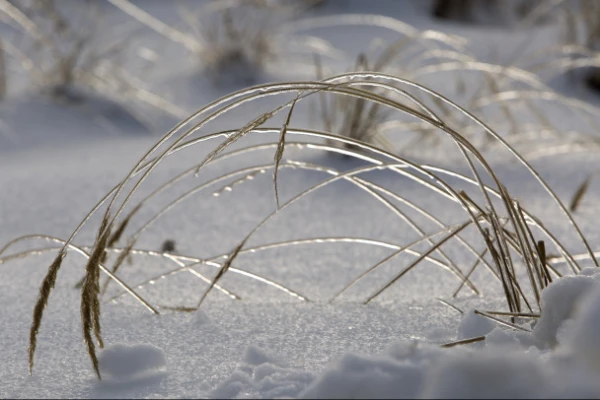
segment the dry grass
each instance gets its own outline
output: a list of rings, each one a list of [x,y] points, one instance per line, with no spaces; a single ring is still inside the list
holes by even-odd
[[[209,2],[195,9],[179,9],[180,16],[187,27],[186,31],[180,30],[163,22],[147,13],[127,0],[110,0],[110,2],[140,22],[171,41],[181,45],[193,55],[203,71],[216,84],[232,83],[253,84],[262,75],[268,64],[276,60],[278,53],[277,44],[277,28],[296,7],[268,3],[258,0],[242,0],[219,2]]]
[[[544,112],[539,102],[550,102],[582,118],[588,131],[582,134],[588,142],[598,124],[598,109],[553,93],[540,77],[521,68],[496,66],[475,61],[459,38],[430,31],[421,32],[401,22],[384,17],[349,15],[311,18],[287,24],[284,31],[295,33],[311,27],[345,25],[381,26],[401,34],[401,38],[385,46],[378,56],[359,55],[354,71],[325,78],[330,73],[317,62],[317,81],[282,82],[243,89],[210,103],[178,124],[154,145],[90,211],[67,239],[34,234],[14,239],[0,249],[0,263],[51,251],[58,251],[40,287],[30,332],[29,367],[32,372],[38,332],[59,270],[67,253],[77,253],[88,259],[80,289],[83,338],[94,370],[100,380],[95,346],[103,347],[100,319],[101,299],[113,279],[119,286],[108,300],[117,301],[128,294],[155,315],[158,309],[136,292],[150,284],[186,272],[207,287],[198,298],[189,293],[193,306],[182,304],[162,308],[177,311],[196,311],[213,290],[237,301],[243,296],[227,288],[226,276],[233,273],[302,301],[313,301],[301,290],[242,267],[241,255],[259,257],[263,251],[277,249],[292,252],[301,246],[321,246],[342,243],[390,251],[372,265],[359,265],[360,272],[325,293],[328,302],[342,301],[354,291],[365,304],[389,294],[401,279],[424,265],[432,265],[457,281],[451,297],[457,297],[465,288],[480,296],[477,278],[483,276],[506,301],[506,310],[477,311],[483,316],[512,329],[522,329],[514,320],[540,317],[540,294],[546,286],[563,274],[580,270],[584,261],[598,266],[597,256],[572,217],[589,187],[591,175],[581,185],[567,208],[527,160],[508,143],[519,142],[509,133],[546,130],[564,144],[562,131]],[[253,179],[266,171],[271,171],[275,207],[239,240],[231,251],[202,257],[191,254],[173,254],[174,244],[155,252],[138,246],[139,239],[159,220],[194,196],[221,195],[218,186],[230,188]],[[313,236],[249,245],[260,229],[274,223],[296,204],[341,181],[373,201],[364,207],[377,207],[390,213],[386,224],[401,226],[417,237],[392,242],[374,236]],[[156,19],[126,0],[109,1],[147,26],[202,58],[203,65],[218,83],[220,74],[234,64],[256,75],[274,55],[268,30],[248,34],[250,27],[235,21],[234,9],[213,3],[207,9],[215,19],[215,26],[200,25],[194,13],[187,14],[186,21],[195,32],[187,34]],[[517,163],[548,194],[548,201],[572,230],[559,236],[526,209],[526,200],[517,202],[507,182],[501,180],[484,150],[490,145],[507,161]],[[65,88],[88,81],[80,63],[90,38],[73,40],[74,47],[57,61],[55,76],[44,84],[53,96],[70,93]],[[410,146],[427,152],[438,144],[457,159],[453,170],[395,154],[390,145],[376,140],[389,132],[401,138],[411,135]],[[127,257],[153,257],[174,267],[130,284],[120,278]],[[455,78],[458,93],[476,76],[480,84],[461,105],[422,84],[429,77],[445,74]],[[0,9],[38,43],[46,43],[40,23],[5,0],[0,0]],[[254,119],[236,129],[214,130],[238,108],[257,107],[264,98],[276,100],[279,106],[258,113]],[[177,160],[181,151],[195,147],[208,150],[204,159],[176,167],[166,181],[155,181],[153,173],[167,160]],[[321,175],[324,179],[303,190],[281,197],[285,169]],[[310,129],[292,116],[309,101],[320,105],[323,130]],[[93,244],[86,246],[74,244],[81,231],[97,213],[103,217]],[[353,169],[301,157],[316,154],[338,154],[360,162]],[[417,186],[421,197],[371,178],[381,171]],[[68,29],[52,2],[44,3],[44,16],[55,34]],[[383,277],[377,289],[366,292],[359,285],[388,266],[394,265],[393,272]],[[12,246],[33,239],[46,239],[54,245],[8,253]],[[230,165],[249,155],[255,164],[235,167],[213,176],[205,172],[213,166]],[[33,60],[12,46],[11,54],[20,56],[22,64],[44,76]],[[585,253],[575,255],[563,242],[579,242]],[[448,344],[447,347],[484,340],[480,337]],[[118,255],[111,269],[104,266],[112,253]],[[158,206],[154,203],[162,195],[171,195],[169,201]],[[487,114],[502,120],[503,125],[487,121]],[[200,267],[211,267],[215,274],[200,273]],[[426,205],[430,197],[437,201],[434,210]],[[248,136],[261,137],[262,143],[245,140]],[[468,256],[468,262],[458,258],[456,250]],[[101,289],[100,272],[108,276]],[[163,304],[165,299],[154,299],[152,303]],[[175,186],[189,185],[177,192]]]
[[[344,52],[322,37],[302,34],[314,28],[351,27],[390,30],[399,38],[388,42],[373,41],[373,45],[363,50],[354,67],[353,71],[371,71],[401,76],[424,85],[436,87],[438,78],[445,76],[457,85],[453,91],[445,91],[443,95],[464,99],[460,104],[488,123],[525,153],[545,151],[549,154],[552,150],[542,149],[524,133],[542,128],[556,140],[547,146],[564,146],[564,128],[556,125],[560,123],[542,111],[548,102],[564,102],[564,112],[570,114],[589,114],[569,98],[549,99],[552,92],[545,82],[559,71],[598,64],[596,53],[588,51],[576,59],[558,57],[552,48],[523,58],[519,53],[512,66],[500,66],[477,61],[462,38],[431,30],[421,31],[401,21],[378,15],[352,14],[291,19],[303,6],[293,7],[248,0],[209,3],[195,10],[182,10],[180,14],[188,29],[184,30],[162,22],[126,0],[110,0],[113,4],[168,39],[181,45],[191,53],[214,82],[221,83],[232,79],[245,84],[253,82],[271,65],[286,69],[305,64],[307,57],[299,57],[305,52],[318,54],[317,78],[340,73],[319,60],[324,57],[349,58]],[[364,141],[390,151],[395,151],[387,137],[393,132],[419,132],[395,148],[405,153],[438,143],[439,135],[425,122],[391,118],[388,110],[376,104],[365,105],[364,100],[319,94],[314,101],[324,130]],[[479,131],[463,115],[454,113],[441,102],[429,105],[443,120],[449,120],[473,141],[489,139],[489,135],[478,135]],[[574,128],[573,136],[579,136],[571,148],[597,139],[597,115],[584,115],[582,126]],[[521,25],[531,25],[555,8],[541,5],[531,8]],[[280,52],[284,48],[295,49],[281,57]],[[526,88],[531,89],[532,97],[523,95]],[[497,143],[490,139],[488,145]],[[561,45],[561,52],[568,48]],[[369,89],[377,92],[376,86]]]
[[[595,176],[600,172],[599,170],[597,170],[588,174],[588,175],[578,187],[574,193],[569,206],[570,211],[574,213],[577,211],[583,199],[588,191],[590,185]]]
[[[94,340],[91,333],[93,333],[100,348],[104,346],[101,336],[100,317],[99,283],[100,273],[99,265],[104,257],[110,233],[111,228],[109,224],[109,215],[105,215],[100,228],[94,249],[93,250],[86,266],[86,276],[82,287],[81,304],[81,312],[84,341],[86,343],[89,355],[98,378],[101,379],[98,361],[95,350]]]
[[[595,53],[589,51],[573,63],[566,64],[556,58],[553,50],[540,50],[540,54],[515,59],[513,65],[501,66],[478,61],[470,52],[461,38],[436,31],[420,31],[402,22],[387,17],[349,14],[323,17],[306,18],[286,25],[281,33],[285,35],[295,35],[312,28],[340,26],[392,30],[399,38],[388,42],[373,40],[374,44],[360,53],[354,66],[353,71],[370,71],[404,77],[429,87],[438,87],[440,78],[447,77],[447,82],[454,82],[455,86],[444,84],[444,95],[461,100],[460,104],[496,130],[522,151],[552,152],[530,138],[542,128],[550,146],[565,146],[565,128],[560,125],[563,115],[576,115],[580,122],[569,134],[574,147],[583,143],[597,142],[598,120],[598,110],[582,102],[554,93],[546,83],[551,76],[542,72],[593,65],[598,62]],[[431,126],[422,121],[408,121],[375,104],[365,105],[361,99],[342,99],[321,93],[314,102],[324,130],[364,141],[392,151],[391,141],[404,155],[413,150],[422,152],[423,148],[438,143],[439,137]],[[480,130],[461,114],[455,113],[441,101],[428,105],[441,118],[450,122],[473,142],[484,140],[487,145],[498,144],[488,135],[480,135]],[[333,70],[317,56],[314,62],[317,79],[341,71]],[[545,111],[549,103],[563,108],[556,119]],[[388,140],[390,133],[400,137],[399,133],[410,138],[409,132],[418,132],[409,141]],[[548,65],[544,64],[546,57],[552,62]],[[333,48],[333,44],[327,43],[324,47]],[[375,85],[368,90],[379,91]]]
[[[554,279],[567,272],[558,265],[565,262],[572,271],[578,271],[585,256],[574,256],[556,235],[512,196],[507,184],[501,181],[482,152],[451,123],[460,116],[484,132],[504,150],[506,158],[515,160],[547,193],[587,252],[587,258],[597,265],[594,253],[566,207],[539,175],[501,136],[468,111],[432,90],[410,81],[375,72],[354,72],[316,81],[268,84],[242,90],[207,105],[172,129],[145,154],[117,186],[99,201],[67,240],[42,236],[60,245],[58,254],[40,288],[40,297],[35,307],[30,340],[30,365],[31,369],[42,316],[63,258],[73,249],[88,258],[81,298],[82,325],[86,346],[95,371],[100,378],[95,351],[95,342],[102,346],[100,323],[100,296],[99,275],[101,270],[154,313],[158,311],[115,275],[127,256],[159,257],[175,264],[176,268],[134,285],[138,289],[151,282],[183,272],[191,274],[208,286],[193,307],[182,305],[166,307],[173,310],[188,311],[199,308],[213,288],[235,300],[241,297],[223,286],[223,278],[232,272],[277,289],[299,300],[308,301],[307,296],[275,280],[244,269],[237,263],[241,254],[260,256],[261,251],[277,248],[292,251],[296,246],[347,243],[389,249],[390,253],[330,294],[330,301],[341,301],[351,288],[388,263],[397,268],[375,291],[361,293],[363,303],[369,303],[387,293],[407,274],[425,264],[431,264],[447,272],[457,280],[458,292],[464,287],[477,294],[481,293],[473,279],[477,268],[484,268],[506,299],[507,309],[480,313],[515,329],[517,325],[500,317],[513,319],[539,314],[540,292]],[[206,258],[145,250],[135,246],[139,239],[155,221],[166,216],[187,198],[197,196],[216,185],[233,184],[269,169],[273,169],[274,210],[255,225],[231,251]],[[410,118],[428,125],[447,140],[470,173],[466,175],[440,166],[421,164],[352,138],[304,128],[294,123],[293,113],[304,101],[322,94],[362,100],[366,106],[376,105],[403,118]],[[275,216],[284,214],[293,204],[304,201],[312,194],[339,181],[347,182],[360,192],[366,194],[393,217],[387,223],[405,224],[419,238],[408,242],[390,243],[374,237],[312,237],[248,246],[249,240],[264,226],[275,223]],[[265,112],[237,130],[200,134],[202,128],[210,122],[228,118],[228,113],[244,105],[250,105],[265,97],[280,98],[280,106]],[[166,181],[158,184],[149,178],[162,162],[188,148],[213,143],[213,148],[201,161],[184,165]],[[430,211],[421,204],[422,200],[402,191],[371,180],[369,173],[383,170],[401,179],[408,179],[437,200],[439,207]],[[277,172],[289,168],[298,171],[317,172],[325,176],[322,181],[283,200],[277,187],[284,182]],[[293,159],[304,152],[335,153],[361,160],[362,166],[347,170]],[[270,160],[236,169],[211,178],[203,174],[208,166],[232,162],[245,155],[270,154]],[[73,244],[80,231],[98,211],[104,213],[95,244],[86,249]],[[175,195],[144,221],[138,211],[184,181],[191,187]],[[51,247],[4,255],[12,245],[33,237],[16,238],[0,250],[0,262],[56,249]],[[454,257],[452,247],[472,256],[473,266],[467,270]],[[103,266],[106,252],[119,254],[112,271]],[[195,269],[201,265],[213,267],[216,272],[211,279]],[[243,145],[248,135],[264,137],[265,143]],[[442,105],[454,118],[442,119],[433,109]],[[150,191],[142,199],[130,204],[143,184]],[[445,208],[453,209],[460,218],[449,219]],[[423,225],[422,218],[438,226],[434,230]],[[128,238],[126,247],[115,247],[121,238]],[[278,116],[283,118],[281,124],[266,126]],[[135,232],[127,232],[132,220],[137,220]],[[547,252],[559,253],[561,258],[548,257]],[[233,143],[243,146],[231,150]],[[409,255],[408,263],[401,255]],[[125,213],[127,204],[132,211]],[[184,179],[195,175],[195,180]]]
[[[556,20],[560,22],[562,33],[559,44],[550,48],[534,49],[533,54],[520,54],[518,62],[522,67],[535,72],[543,79],[548,80],[560,75],[567,74],[580,80],[582,76],[577,70],[584,70],[583,78],[585,77],[590,88],[595,90],[594,83],[597,79],[600,68],[600,59],[598,51],[600,51],[600,3],[592,0],[563,0],[554,2],[540,2],[527,13],[522,24],[530,25],[542,20]]]
[[[235,7],[219,10],[208,23],[202,24],[199,19],[187,19],[188,25],[192,27],[200,27],[196,35],[202,35],[206,44],[201,52],[197,55],[205,72],[218,84],[232,80],[247,84],[254,84],[265,69],[266,65],[276,59],[276,51],[273,46],[273,39],[274,33],[271,20],[277,17],[271,12],[266,12],[265,7],[258,6],[251,1],[245,1]]]
[[[323,91],[319,96],[318,108],[323,128],[326,132],[331,132],[380,147],[394,153],[394,148],[381,132],[381,128],[385,122],[387,113],[379,103],[368,104],[364,99],[335,96],[328,97]],[[355,67],[351,70],[358,71],[371,71],[366,54],[358,54]],[[320,58],[316,55],[315,60],[316,73],[318,81],[324,79]],[[328,144],[340,144],[335,141],[329,141]],[[342,144],[345,149],[349,145]]]
[[[140,113],[130,106],[132,101],[158,109],[167,114],[182,118],[187,114],[180,107],[149,91],[126,70],[127,59],[132,50],[132,39],[135,32],[120,31],[114,27],[108,30],[98,3],[74,3],[67,7],[62,3],[49,0],[23,0],[15,2],[0,0],[0,12],[15,30],[16,34],[4,43],[5,51],[28,75],[30,82],[39,92],[54,101],[66,104],[79,104],[95,96],[106,98],[119,104],[134,115]],[[113,31],[119,37],[110,37]]]
[[[28,365],[30,374],[33,372],[34,358],[37,342],[37,335],[40,328],[44,310],[47,305],[51,290],[54,288],[56,281],[57,275],[63,260],[67,253],[61,250],[50,266],[47,274],[40,288],[39,296],[33,312],[33,322],[30,330],[29,349],[28,347],[29,360]]]

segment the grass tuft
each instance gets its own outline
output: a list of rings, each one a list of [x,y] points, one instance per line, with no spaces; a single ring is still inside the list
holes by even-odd
[[[159,110],[168,115],[182,118],[187,114],[182,109],[163,98],[147,90],[144,84],[127,71],[128,57],[132,50],[132,40],[120,37],[111,37],[109,33],[116,32],[133,37],[135,33],[107,27],[100,7],[94,2],[83,3],[75,2],[67,8],[64,3],[50,0],[34,0],[15,2],[0,0],[0,15],[5,16],[9,24],[19,31],[20,35],[15,35],[12,43],[7,39],[3,50],[19,62],[29,81],[38,93],[57,103],[70,106],[85,103],[93,104],[98,98],[117,104],[142,123],[146,119],[137,108],[132,106],[133,102]]]
[[[332,100],[328,102],[326,93],[322,92],[319,96],[319,103],[321,122],[326,132],[331,132],[377,146],[392,152],[394,148],[381,132],[381,128],[384,124],[388,113],[379,103],[373,103],[369,104],[365,99],[340,96],[334,96]],[[369,64],[366,54],[358,54],[354,71],[370,71]],[[320,57],[315,56],[315,63],[317,79],[323,80],[323,73]],[[327,143],[334,145],[342,145],[345,149],[349,145],[332,140]],[[381,70],[383,66],[376,68]]]
[[[515,319],[540,314],[540,293],[554,279],[563,275],[568,266],[572,272],[580,271],[584,259],[597,265],[596,256],[569,211],[536,170],[497,132],[472,113],[438,93],[416,82],[381,73],[358,71],[319,80],[265,84],[241,90],[208,104],[166,133],[89,212],[67,240],[54,238],[53,243],[63,246],[42,284],[31,331],[30,362],[32,367],[36,336],[41,316],[67,248],[89,255],[81,295],[81,313],[84,341],[95,372],[100,380],[95,344],[103,346],[100,325],[100,294],[106,291],[106,283],[100,292],[99,275],[103,271],[151,311],[158,313],[116,276],[126,257],[154,257],[175,266],[149,279],[141,275],[130,277],[138,281],[131,287],[140,288],[181,273],[191,274],[205,289],[194,307],[177,304],[163,307],[175,311],[188,312],[200,308],[213,289],[231,299],[243,297],[223,286],[223,276],[231,273],[276,290],[298,300],[309,301],[300,290],[275,279],[244,268],[241,255],[260,258],[261,252],[274,249],[291,252],[302,246],[334,246],[338,243],[354,246],[370,246],[386,252],[377,263],[369,265],[351,265],[356,276],[321,290],[321,298],[340,301],[357,295],[364,304],[394,295],[392,288],[414,271],[429,264],[456,280],[460,288],[453,293],[457,296],[463,287],[479,295],[476,283],[482,279],[491,279],[490,287],[506,299],[506,309],[479,312],[484,316],[513,329],[519,329]],[[205,257],[140,249],[137,242],[157,220],[168,217],[174,209],[199,203],[183,201],[193,196],[214,198],[236,190],[237,185],[250,185],[272,168],[275,208],[262,216],[230,252]],[[359,102],[366,108],[377,106],[397,120],[419,124],[446,141],[444,150],[457,156],[454,170],[397,155],[352,137],[306,128],[292,115],[309,99],[324,95]],[[280,227],[282,216],[298,203],[311,201],[313,194],[333,186],[340,182],[369,199],[368,207],[376,207],[390,217],[387,223],[411,233],[391,243],[373,234],[303,237],[249,245],[263,227]],[[525,207],[526,201],[517,201],[481,148],[463,131],[469,126],[484,132],[507,160],[516,160],[524,172],[535,180],[572,229],[557,235]],[[277,174],[282,168],[323,178],[298,191],[284,201],[280,199],[278,185],[286,184]],[[237,129],[197,133],[208,125],[228,120],[230,112],[241,106],[255,107],[256,117]],[[82,229],[99,210],[105,212],[94,245],[83,248],[73,244]],[[354,167],[328,160],[321,165],[315,154],[342,154],[357,161]],[[205,145],[206,156],[198,161],[179,157],[179,151]],[[166,180],[150,179],[165,160],[175,161]],[[579,242],[587,254],[574,256],[562,241],[570,234],[569,243]],[[115,248],[134,219],[139,228],[128,236],[125,248]],[[39,248],[4,256],[1,262],[45,251]],[[108,252],[118,253],[112,272],[103,265]],[[379,289],[366,291],[360,284],[368,280],[375,280]],[[211,280],[202,274],[200,267],[216,268],[216,273]],[[273,108],[260,108],[265,98],[279,100]],[[222,169],[239,159],[250,160],[251,164]],[[34,237],[16,238],[0,250],[0,256],[15,243]],[[148,205],[149,215],[137,212],[142,205]],[[252,196],[239,196],[240,201],[251,202]],[[465,261],[456,254],[470,257],[465,270]],[[146,193],[138,203],[130,205],[142,193]],[[123,294],[116,294],[108,301],[117,301]],[[317,215],[307,211],[306,220]],[[255,201],[261,201],[263,193],[259,192]],[[557,257],[547,255],[549,251],[557,253]],[[131,205],[134,211],[125,214]]]
[[[208,3],[191,10],[180,8],[179,13],[189,31],[179,30],[162,22],[127,0],[109,0],[112,4],[169,40],[182,46],[196,58],[204,73],[217,85],[232,82],[240,82],[244,84],[252,84],[256,82],[268,64],[277,58],[276,29],[279,21],[294,8],[255,0],[241,0],[230,2]]]

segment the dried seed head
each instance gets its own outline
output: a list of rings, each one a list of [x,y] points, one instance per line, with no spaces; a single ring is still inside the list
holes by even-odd
[[[37,341],[36,340],[45,308],[48,302],[51,291],[54,287],[56,280],[57,274],[61,266],[63,260],[66,255],[65,251],[61,250],[50,266],[40,288],[38,300],[34,308],[32,324],[30,330],[30,339],[28,351],[29,355],[29,372],[32,373],[36,346]]]

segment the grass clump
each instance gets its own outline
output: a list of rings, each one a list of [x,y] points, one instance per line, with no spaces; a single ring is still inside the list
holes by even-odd
[[[1,9],[11,20],[16,27],[21,28],[25,37],[28,49],[21,53],[22,57],[30,60],[32,78],[42,93],[57,101],[76,103],[82,101],[81,89],[94,87],[97,83],[102,66],[106,67],[111,56],[117,56],[127,51],[126,40],[107,47],[100,46],[97,38],[100,34],[100,15],[97,7],[92,4],[87,12],[80,17],[83,21],[74,21],[72,16],[67,16],[61,8],[53,1],[43,1],[32,0],[18,2],[14,4],[3,0]],[[115,68],[108,75],[118,76]]]
[[[111,3],[171,41],[181,45],[193,55],[201,69],[216,85],[235,83],[246,85],[255,83],[267,69],[267,65],[276,60],[278,55],[277,38],[277,26],[283,22],[294,7],[268,3],[260,0],[241,0],[229,2],[210,2],[195,9],[180,9],[180,15],[187,28],[186,32],[168,25],[147,13],[127,0],[110,0]]]
[[[258,80],[268,64],[274,61],[277,56],[273,38],[274,33],[272,20],[277,17],[272,10],[266,10],[265,7],[257,6],[252,2],[243,2],[239,5],[219,11],[209,23],[201,24],[199,20],[192,21],[188,20],[189,26],[201,26],[199,33],[203,38],[206,44],[201,53],[197,54],[204,70],[212,80],[218,84],[232,80],[244,84],[253,84]]]
[[[365,99],[337,96],[328,96],[323,91],[319,96],[318,108],[320,109],[320,118],[325,132],[333,132],[340,136],[344,136],[394,152],[393,147],[381,132],[381,128],[386,119],[386,110],[378,103],[369,104]],[[370,71],[366,54],[358,54],[354,71]],[[323,72],[320,57],[315,57],[315,64],[317,71],[317,79],[323,80]],[[351,145],[330,140],[326,143],[333,145],[340,145],[347,149]]]
[[[69,105],[79,105],[86,102],[105,100],[118,104],[133,115],[139,114],[138,110],[131,106],[132,101],[158,109],[168,115],[182,117],[186,114],[177,106],[146,89],[144,85],[126,70],[129,56],[133,51],[132,40],[134,33],[122,28],[107,27],[104,14],[98,2],[74,2],[67,7],[64,3],[51,0],[23,0],[15,2],[0,0],[0,13],[13,29],[12,39],[3,41],[5,52],[19,64],[21,70],[26,72],[29,81],[39,93],[54,102]],[[129,36],[125,41],[123,35]]]
[[[81,311],[84,340],[94,369],[100,379],[94,344],[102,345],[100,322],[100,272],[104,272],[151,312],[159,312],[116,275],[126,255],[156,257],[174,264],[175,268],[133,285],[136,289],[183,272],[193,275],[206,288],[195,302],[193,292],[188,296],[195,305],[164,306],[172,310],[187,311],[199,309],[213,288],[233,299],[241,298],[227,287],[227,275],[237,274],[303,301],[310,300],[308,296],[276,279],[242,267],[241,256],[260,257],[261,252],[271,249],[292,251],[299,246],[320,246],[341,243],[389,250],[384,257],[371,265],[354,265],[341,282],[324,295],[331,301],[340,301],[353,293],[365,304],[393,294],[394,287],[414,271],[427,265],[438,268],[457,281],[456,295],[464,288],[478,295],[477,279],[494,280],[495,290],[506,299],[506,310],[481,311],[492,318],[501,315],[510,317],[540,314],[540,292],[553,280],[568,272],[556,259],[546,256],[549,251],[558,253],[572,273],[581,270],[580,262],[546,224],[528,211],[524,201],[517,201],[482,151],[461,132],[464,125],[452,122],[462,118],[482,131],[503,150],[505,158],[515,161],[547,194],[549,199],[571,227],[572,238],[578,238],[592,264],[598,265],[592,250],[568,209],[542,178],[538,172],[495,131],[469,111],[433,90],[412,81],[381,73],[357,71],[315,81],[272,83],[243,89],[210,103],[183,121],[156,142],[113,189],[96,204],[66,240],[51,238],[60,245],[59,253],[42,284],[31,330],[30,351],[31,367],[42,314],[62,260],[69,251],[76,251],[88,258],[81,298]],[[231,251],[205,256],[148,251],[138,247],[139,240],[154,223],[185,203],[187,199],[225,185],[231,189],[235,185],[250,181],[267,171],[271,171],[275,206],[247,231]],[[453,169],[427,164],[389,152],[354,138],[308,128],[298,123],[293,115],[307,100],[323,94],[362,101],[367,108],[376,105],[396,118],[428,125],[459,158]],[[264,227],[282,227],[280,218],[296,204],[311,201],[311,196],[334,186],[341,182],[369,198],[369,205],[388,214],[387,224],[400,227],[414,235],[389,242],[372,232],[356,235],[302,237],[250,245]],[[245,106],[258,107],[259,100],[267,97],[278,100],[278,106],[264,110],[248,123],[236,129],[208,132],[202,131],[220,120],[226,121],[232,110]],[[291,194],[282,188],[286,181],[280,173],[287,169],[322,176],[321,180]],[[79,232],[97,212],[104,212],[95,243],[85,248],[74,244]],[[317,161],[313,154],[343,154],[357,161],[354,167]],[[210,175],[211,166],[223,165],[250,155],[253,163]],[[169,168],[170,174],[163,182],[150,179],[166,160],[181,160],[181,165]],[[209,148],[203,159],[178,158],[179,152],[205,145]],[[0,262],[49,250],[45,248],[5,255]],[[120,253],[112,272],[103,265],[107,253]],[[16,238],[0,250],[0,257],[12,245],[32,237]],[[376,279],[378,289],[360,286],[368,279]],[[465,262],[456,254],[468,254],[471,268],[465,268]],[[451,117],[445,118],[437,112],[441,103]],[[156,204],[161,195],[171,195],[168,201]],[[199,271],[202,266],[215,272],[209,276]],[[120,238],[126,238],[126,247],[116,247]],[[376,177],[383,173],[392,178],[382,181]],[[249,204],[253,198],[243,195],[243,204]],[[250,136],[261,137],[262,141],[245,140]],[[316,216],[307,211],[304,221]],[[427,206],[435,198],[435,207]],[[407,191],[408,183],[415,186]]]

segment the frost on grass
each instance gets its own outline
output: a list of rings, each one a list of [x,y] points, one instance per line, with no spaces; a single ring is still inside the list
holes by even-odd
[[[439,118],[426,102],[402,97],[406,90],[412,90],[434,102],[441,102],[454,109],[457,115],[468,116],[508,151],[548,194],[569,222],[595,262],[590,246],[565,206],[534,169],[496,133],[456,104],[415,83],[391,76],[357,72],[329,78],[319,82],[291,82],[241,90],[205,107],[171,130],[143,156],[125,178],[98,202],[67,240],[52,239],[75,252],[74,241],[80,230],[96,212],[103,209],[106,216],[110,215],[111,225],[125,227],[127,220],[140,227],[134,232],[122,232],[129,245],[124,249],[115,248],[107,239],[96,243],[94,253],[122,252],[163,258],[178,267],[137,284],[133,290],[123,281],[118,282],[122,289],[155,314],[159,311],[136,292],[145,286],[181,272],[191,273],[207,287],[198,294],[195,307],[185,306],[171,307],[177,311],[196,311],[213,288],[233,298],[241,298],[222,286],[222,278],[234,274],[241,275],[302,301],[309,300],[297,290],[267,275],[260,275],[244,269],[237,257],[249,256],[269,247],[292,248],[300,243],[315,245],[334,242],[367,243],[392,250],[386,257],[368,267],[358,267],[335,292],[322,294],[332,301],[347,297],[384,265],[390,262],[402,262],[402,266],[378,285],[378,289],[363,291],[359,294],[364,305],[389,294],[398,281],[427,262],[452,274],[461,288],[480,294],[470,277],[477,266],[492,277],[496,287],[505,292],[509,315],[534,314],[540,306],[539,292],[563,273],[547,263],[545,244],[559,252],[574,272],[582,268],[557,237],[516,201],[490,164],[476,146]],[[147,252],[134,246],[149,226],[188,197],[200,194],[203,189],[251,174],[272,169],[275,178],[277,168],[320,173],[324,179],[288,199],[258,221],[230,251],[202,258],[192,255]],[[384,105],[402,117],[416,118],[436,129],[456,146],[469,175],[439,167],[420,164],[406,157],[397,156],[353,139],[287,125],[294,105],[323,91],[338,96],[356,98]],[[287,214],[294,204],[308,201],[309,195],[340,181],[369,196],[375,206],[418,235],[416,239],[386,245],[380,237],[352,236],[310,237],[265,244],[252,248],[250,244],[262,227],[277,225],[276,216]],[[215,132],[195,139],[196,132],[211,119],[227,119],[227,112],[236,107],[258,102],[267,97],[280,98],[280,105],[261,114],[237,130]],[[182,165],[180,170],[173,169],[167,181],[157,186],[150,176],[163,162],[185,148],[222,139],[202,161],[194,159],[191,165]],[[260,153],[270,155],[269,162],[235,170],[212,178],[207,170],[237,155]],[[313,152],[348,155],[367,164],[350,170],[306,162],[302,155]],[[384,170],[397,181],[409,178],[419,189],[414,196],[404,187],[394,187],[373,180],[368,174]],[[465,269],[464,262],[446,252],[449,243],[461,246],[470,255],[473,262],[470,272]],[[161,193],[172,196],[167,203],[157,207],[152,215],[142,215]],[[277,149],[296,145],[298,159],[279,159]],[[472,321],[465,320],[463,337],[480,329],[477,317]],[[371,93],[355,89],[376,82],[386,94]],[[321,144],[324,139],[354,145],[359,151]],[[247,136],[271,137],[273,141],[258,145],[248,142]],[[433,211],[425,210],[429,194],[440,197]],[[168,192],[177,183],[188,184],[183,194]],[[210,267],[218,273],[205,276],[193,268]],[[118,257],[112,274],[99,265],[112,279],[117,280]],[[469,184],[464,189],[454,183],[456,177]],[[284,126],[272,119],[283,116],[287,110]],[[4,250],[18,241],[28,239],[24,237],[13,240]],[[193,174],[199,179],[191,181],[183,179]],[[228,149],[235,144],[247,146],[234,150]],[[429,221],[427,228],[415,218]],[[314,141],[307,146],[295,140]],[[277,193],[277,179],[273,179],[273,190]],[[126,215],[128,203],[135,210]],[[99,272],[96,267],[93,272],[97,282]],[[141,201],[143,190],[151,190]],[[399,257],[409,253],[413,259]],[[519,279],[527,273],[529,280]],[[451,217],[450,209],[458,211]],[[296,157],[291,151],[286,157]],[[91,332],[87,324],[84,331]],[[307,217],[317,217],[306,212]]]

